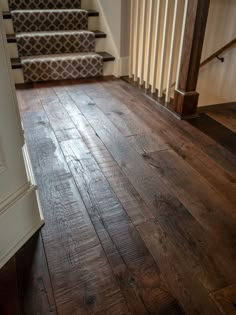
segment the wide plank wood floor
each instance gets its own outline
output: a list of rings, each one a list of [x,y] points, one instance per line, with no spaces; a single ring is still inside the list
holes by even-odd
[[[224,128],[231,126],[230,137],[212,137],[213,128],[208,135],[205,128],[199,128],[202,122],[192,122],[180,121],[147,98],[138,90],[120,79],[105,79],[36,84],[29,88],[16,90],[27,142],[38,186],[46,223],[41,232],[25,245],[0,273],[0,315],[34,315],[58,314],[63,315],[169,315],[176,314],[201,315],[236,314],[236,160],[233,139],[235,120],[224,113]],[[211,119],[215,118],[220,125],[219,115],[212,114]]]

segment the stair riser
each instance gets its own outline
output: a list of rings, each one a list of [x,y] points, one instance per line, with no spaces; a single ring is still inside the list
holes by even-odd
[[[25,83],[24,79],[23,70],[21,69],[12,69],[13,77],[15,84],[21,84]],[[114,74],[114,62],[105,62],[103,66],[103,76],[109,76]]]
[[[86,9],[90,9],[94,7],[94,0],[80,0],[81,2],[81,8]],[[5,11],[5,12],[9,11],[9,4],[8,0],[0,0],[0,5],[3,12]]]
[[[47,59],[43,58],[33,59],[22,60],[22,67],[24,75],[24,79],[26,83],[31,82],[49,81],[56,80],[72,79],[79,78],[97,77],[103,75],[103,60],[101,56],[93,54],[90,55],[86,54],[82,57],[75,54],[74,56],[68,56],[58,57],[54,56]]]
[[[81,8],[81,1],[79,0],[36,0],[38,1],[32,0],[27,0],[29,1],[21,0],[9,0],[9,8],[12,10],[22,10],[49,9],[60,9]]]
[[[87,11],[81,10],[74,10],[72,11],[22,11],[24,12],[16,11],[12,11],[12,18],[14,26],[15,33],[26,32],[48,31],[71,30],[88,30],[88,15]]]
[[[8,45],[7,45],[10,57],[11,58],[18,58],[19,56],[17,45],[16,43],[8,43]],[[103,38],[97,38],[95,42],[95,51],[97,52],[101,51],[105,51],[106,49],[105,39]]]
[[[89,16],[88,21],[88,30],[100,29],[99,28],[99,18],[96,16]],[[12,19],[4,19],[4,23],[6,34],[13,34],[15,33],[13,25]]]
[[[87,31],[79,34],[71,32],[70,34],[66,33],[55,34],[39,35],[20,35],[16,36],[19,55],[20,57],[29,56],[43,55],[56,54],[68,53],[87,52],[95,52],[95,35]]]

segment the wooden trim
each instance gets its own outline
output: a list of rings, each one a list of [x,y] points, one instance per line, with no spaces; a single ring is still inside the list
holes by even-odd
[[[202,67],[208,63],[212,60],[216,58],[217,56],[221,54],[235,45],[236,45],[236,38],[234,38],[234,39],[220,49],[216,51],[216,52],[211,55],[201,63],[200,67]]]
[[[236,38],[234,39],[217,51],[211,55],[200,64],[200,68],[204,66],[212,60],[216,58],[217,56],[221,54],[227,50],[228,50],[236,44]],[[171,84],[171,88],[172,88],[177,84],[175,83],[179,80],[177,80]],[[166,88],[163,92],[165,93],[166,92]]]
[[[200,66],[200,63],[206,27],[209,9],[210,0],[189,0],[187,11],[186,24],[183,41],[182,54],[180,58],[180,63],[179,82],[177,83],[177,87],[175,91],[174,104],[173,110],[182,117],[195,115],[197,111],[198,99],[199,97],[196,89]],[[190,97],[190,93],[192,93]]]

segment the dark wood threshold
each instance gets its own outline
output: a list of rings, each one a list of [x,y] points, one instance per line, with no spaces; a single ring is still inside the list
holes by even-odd
[[[95,17],[99,16],[99,12],[95,10],[87,10],[88,14],[88,17]],[[3,15],[3,19],[9,19],[13,18],[11,16],[11,12],[6,12],[6,11],[2,13]]]
[[[106,33],[103,32],[98,30],[91,30],[95,35],[96,38],[106,38],[107,37]]]
[[[115,59],[115,57],[110,54],[106,52],[98,52],[96,53],[103,57],[103,62],[107,62],[114,61]],[[22,68],[21,59],[19,58],[11,58],[11,61],[12,69],[20,69]]]
[[[205,113],[201,113],[198,117],[190,121],[191,125],[197,128],[210,137],[229,151],[235,155],[236,155],[236,133],[226,127],[206,114]]]
[[[3,19],[11,19],[12,17],[11,18],[11,13],[9,12],[2,12],[3,16]]]
[[[98,52],[96,53],[103,57],[103,61],[106,62],[115,61],[115,57],[110,54],[106,52]]]
[[[11,58],[11,63],[12,69],[21,69],[22,68],[21,59],[19,58]]]
[[[236,110],[236,102],[229,102],[227,103],[217,104],[202,106],[198,108],[198,111],[199,113],[203,113],[212,111],[216,112],[214,111],[220,111],[228,109],[231,109]]]
[[[103,32],[98,30],[92,30],[91,32],[92,32],[95,34],[95,38],[105,38],[107,37],[106,33]],[[7,38],[7,42],[10,43],[16,43],[16,38],[15,34],[7,34],[6,36]]]

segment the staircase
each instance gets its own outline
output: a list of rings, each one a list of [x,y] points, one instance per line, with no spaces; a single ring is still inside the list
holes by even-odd
[[[23,83],[46,81],[51,81],[67,79],[98,77],[103,75],[104,62],[114,61],[114,57],[108,53],[102,52],[96,52],[96,42],[97,38],[103,38],[107,35],[101,31],[88,31],[89,17],[99,16],[98,12],[91,10],[85,10],[81,8],[81,0],[64,0],[9,0],[9,12],[3,13],[3,17],[7,20],[12,20],[14,33],[9,34],[9,29],[7,39],[9,44],[16,44],[17,46],[11,54],[12,68],[15,70],[20,70],[23,74]]]

